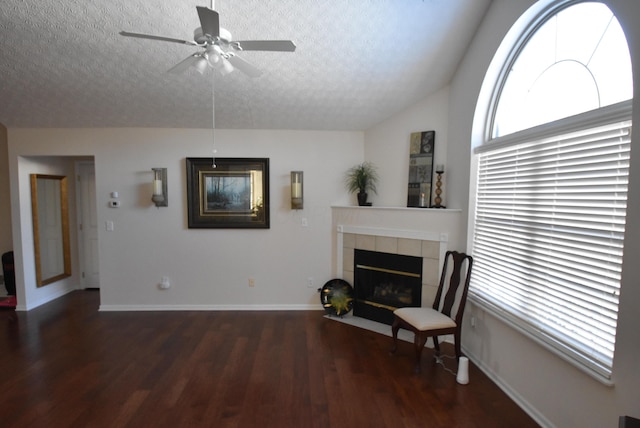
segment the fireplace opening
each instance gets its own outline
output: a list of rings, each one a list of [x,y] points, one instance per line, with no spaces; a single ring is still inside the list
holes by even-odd
[[[354,315],[391,325],[393,321],[393,311],[398,308],[409,306],[419,307],[421,303],[422,281],[422,269],[423,261],[421,257],[417,257],[356,249],[354,255]]]

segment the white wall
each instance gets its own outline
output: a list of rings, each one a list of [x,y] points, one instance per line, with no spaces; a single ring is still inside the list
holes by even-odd
[[[543,425],[562,427],[616,427],[618,416],[628,414],[640,418],[640,371],[637,366],[640,359],[640,311],[640,289],[636,279],[640,277],[640,266],[635,259],[640,252],[640,224],[628,220],[626,228],[625,253],[614,365],[614,387],[606,386],[570,365],[473,304],[468,307],[463,334],[464,351]],[[472,141],[480,131],[474,124],[475,112],[486,108],[487,99],[480,96],[482,84],[490,63],[507,32],[520,16],[536,2],[532,0],[494,0],[484,20],[449,87],[448,102],[440,99],[441,93],[435,94],[411,112],[422,119],[420,123],[407,122],[407,112],[389,120],[366,133],[365,152],[368,160],[387,163],[383,182],[390,170],[400,169],[406,171],[405,153],[399,159],[391,150],[392,137],[406,140],[410,131],[431,129],[443,116],[447,123],[446,153],[448,206],[469,211],[469,173]],[[640,2],[628,0],[607,0],[608,4],[620,20],[629,42],[634,69],[634,87],[640,87],[640,29],[636,24],[640,19]],[[634,219],[640,216],[640,158],[636,148],[632,148],[632,159],[627,218]],[[385,187],[379,199],[401,205],[403,195],[393,196],[400,182],[394,175],[394,189]],[[640,98],[634,100],[634,122],[640,123]],[[448,104],[447,116],[428,107]],[[460,225],[462,233],[467,236],[467,221]],[[473,329],[469,321],[473,315],[477,321]],[[436,143],[436,157],[440,147]]]
[[[316,289],[331,278],[331,205],[349,202],[342,180],[345,169],[363,160],[363,132],[248,131],[216,130],[216,146],[218,157],[266,157],[270,159],[271,228],[263,230],[219,229],[187,229],[185,157],[211,157],[211,130],[159,129],[10,129],[8,133],[10,172],[12,179],[13,230],[23,262],[18,266],[17,281],[19,308],[24,309],[43,303],[42,299],[32,300],[33,279],[32,230],[30,222],[30,192],[24,186],[30,172],[38,172],[38,166],[26,163],[31,156],[95,156],[99,236],[99,256],[102,309],[310,308],[321,309]],[[156,208],[151,201],[152,167],[168,167],[168,208]],[[304,170],[304,210],[294,211],[289,208],[289,174],[291,170]],[[122,208],[108,208],[111,191],[118,191]],[[168,276],[173,284],[169,290],[158,290],[161,276]],[[116,229],[109,233],[104,226],[106,221],[113,221]],[[248,287],[249,276],[255,279],[255,288]],[[314,278],[314,287],[307,287],[308,277]],[[307,219],[308,227],[302,227],[302,217]]]
[[[448,102],[449,92],[448,88],[443,88],[416,105],[389,119],[371,128],[365,132],[365,158],[377,166],[381,178],[377,195],[370,195],[369,200],[376,206],[407,207],[408,170],[409,166],[409,142],[411,133],[432,130],[436,131],[434,159],[434,164],[447,164],[448,131]],[[447,205],[447,178],[450,171],[445,171],[443,182],[443,204],[451,208],[460,208],[455,204]],[[455,171],[457,166],[457,161],[453,160],[447,166]]]
[[[19,223],[19,239],[14,240],[16,245],[15,254],[26,252],[31,256],[26,258],[15,257],[16,279],[16,290],[18,298],[18,304],[20,308],[33,307],[40,305],[76,289],[79,283],[79,273],[77,269],[72,270],[72,276],[42,287],[37,287],[36,283],[34,251],[34,238],[32,218],[31,191],[30,174],[46,174],[67,176],[67,191],[70,202],[69,209],[69,217],[70,239],[71,243],[77,242],[77,229],[76,212],[74,204],[75,196],[74,163],[69,157],[22,157],[17,159],[20,172],[19,179],[12,182],[12,188],[14,185],[21,196],[19,203],[12,205],[14,224]],[[77,245],[71,245],[70,253],[72,266],[77,266],[78,260]]]

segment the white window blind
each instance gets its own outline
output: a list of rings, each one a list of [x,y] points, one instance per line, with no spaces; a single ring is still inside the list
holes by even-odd
[[[473,254],[475,261],[470,291],[476,300],[495,309],[524,332],[606,379],[610,379],[614,351],[626,210],[631,122],[625,120],[548,137],[500,145],[498,149],[483,149],[478,156],[477,192]]]

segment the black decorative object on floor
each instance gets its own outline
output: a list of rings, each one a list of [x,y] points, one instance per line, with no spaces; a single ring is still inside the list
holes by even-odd
[[[14,251],[10,251],[5,253],[1,255],[2,265],[2,269],[4,278],[4,282],[7,292],[8,296],[15,296],[16,294],[15,274],[14,261]]]
[[[354,295],[352,286],[347,282],[341,279],[332,279],[323,286],[320,291],[320,296],[321,302],[327,314],[341,316],[346,314],[352,310],[353,306],[353,297]]]

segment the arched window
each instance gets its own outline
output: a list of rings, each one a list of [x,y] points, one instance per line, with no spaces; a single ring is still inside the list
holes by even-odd
[[[472,299],[567,360],[605,382],[610,382],[614,350],[625,225],[631,125],[632,74],[630,57],[624,34],[615,16],[604,3],[568,0],[556,1],[532,22],[513,48],[496,87],[483,143],[475,148],[474,159],[477,169],[473,232],[474,269],[471,286]]]
[[[492,127],[492,137],[497,137],[630,99],[632,95],[632,74],[631,61],[624,34],[616,18],[605,4],[585,1],[555,12],[532,33],[510,66],[502,85]]]

